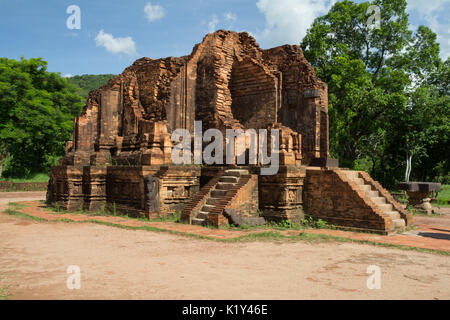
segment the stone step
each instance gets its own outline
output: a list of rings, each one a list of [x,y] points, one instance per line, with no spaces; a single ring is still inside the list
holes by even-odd
[[[376,204],[379,205],[386,204],[386,199],[383,197],[373,197],[369,198]]]
[[[218,190],[216,189],[211,191],[211,196],[217,198],[223,197],[227,192],[227,190]]]
[[[237,183],[238,181],[238,177],[232,176],[222,176],[219,180],[219,182],[232,183]]]
[[[206,221],[205,223],[205,219],[197,218],[192,218],[191,222],[193,226],[194,225],[205,225]]]
[[[379,192],[376,190],[369,190],[371,191],[366,191],[366,195],[370,198],[374,197],[378,197],[379,196]]]
[[[217,182],[215,189],[220,190],[227,190],[234,186],[236,184],[232,183],[227,183],[219,182],[218,184]]]
[[[364,181],[362,178],[356,178],[352,180],[358,185],[364,185],[365,182]]]
[[[407,225],[406,224],[404,219],[395,219],[393,220],[392,220],[394,228],[403,228]]]
[[[400,219],[400,215],[398,211],[389,211],[384,213],[387,214],[391,219],[392,220]]]
[[[359,178],[359,173],[356,171],[349,170],[345,170],[345,173],[349,179],[353,180]]]
[[[359,188],[363,191],[367,192],[366,193],[371,191],[371,186],[369,185],[367,185],[363,184],[365,185],[360,185]]]
[[[248,170],[242,169],[229,169],[224,172],[223,176],[229,176],[240,177],[241,175],[245,175],[249,174]]]
[[[393,206],[390,204],[381,204],[377,206],[384,212],[388,212],[393,211],[392,208],[393,210]]]
[[[211,205],[216,205],[218,201],[222,200],[219,198],[209,197],[206,202],[206,204]]]
[[[197,217],[196,218],[202,219],[206,220],[208,216],[209,212],[201,211],[201,210],[197,213]]]
[[[214,208],[216,206],[212,205],[206,204],[202,207],[201,211],[206,212],[211,212]]]

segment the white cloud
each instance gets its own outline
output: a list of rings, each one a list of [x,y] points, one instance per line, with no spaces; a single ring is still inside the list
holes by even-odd
[[[265,17],[266,22],[265,29],[261,32],[255,32],[256,37],[261,44],[266,47],[287,44],[299,44],[305,35],[307,30],[310,26],[316,17],[327,13],[335,1],[331,0],[258,0],[256,5],[259,10]]]
[[[429,0],[425,1],[421,0],[409,0],[407,11],[417,13],[421,19],[425,21],[427,26],[431,28],[437,35],[437,40],[440,44],[441,52],[441,58],[446,59],[450,54],[450,24],[446,14],[450,8],[450,0]]]
[[[238,17],[234,14],[230,12],[228,12],[224,14],[224,18],[226,22],[227,21],[231,23],[235,22],[237,18]]]
[[[73,77],[73,74],[69,73],[65,74],[61,77],[67,78],[69,78]]]
[[[149,2],[145,5],[144,10],[147,20],[151,22],[162,18],[165,16],[165,10],[162,6],[158,5],[153,5]]]
[[[211,19],[208,23],[208,30],[210,33],[216,31],[217,24],[219,23],[219,20],[216,14],[214,14]]]
[[[450,2],[447,0],[429,0],[425,1],[421,0],[408,0],[407,2],[408,10],[417,10],[421,12],[422,14],[427,15],[431,14],[431,13],[436,11],[442,6],[440,5]]]
[[[104,47],[108,51],[112,53],[124,53],[131,56],[137,55],[135,43],[131,37],[119,38],[114,38],[113,35],[106,33],[102,30],[100,30],[95,39],[96,45]]]
[[[231,30],[233,27],[234,22],[237,20],[237,15],[231,12],[227,12],[223,14],[223,18],[219,18],[217,14],[213,14],[211,17],[210,21],[207,23],[208,27],[208,32],[214,32],[218,29],[223,28]],[[217,26],[222,25],[219,27]]]

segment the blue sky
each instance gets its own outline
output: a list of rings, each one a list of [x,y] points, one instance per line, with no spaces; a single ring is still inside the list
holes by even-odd
[[[229,29],[237,31],[247,31],[253,35],[263,48],[267,48],[287,43],[298,44],[314,18],[326,13],[332,4],[332,0],[193,0],[187,1],[165,0],[131,0],[127,1],[111,0],[48,0],[44,1],[28,0],[0,0],[0,56],[18,59],[22,54],[25,58],[40,57],[49,62],[48,71],[59,72],[63,75],[120,73],[135,60],[143,56],[154,58],[188,55],[195,43],[199,43],[206,33],[221,29]],[[450,10],[450,0],[410,0],[407,5],[412,29],[421,24],[429,26],[438,34],[438,39],[441,45],[441,57],[445,59],[450,55],[450,25],[448,17]],[[70,15],[66,11],[70,5],[78,5],[81,11],[81,29],[67,29],[66,21]]]

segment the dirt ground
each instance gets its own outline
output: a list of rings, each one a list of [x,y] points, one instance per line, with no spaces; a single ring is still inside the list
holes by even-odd
[[[0,213],[0,288],[6,287],[11,299],[450,299],[450,256],[348,243],[328,242],[317,243],[299,242],[252,242],[222,243],[154,232],[126,230],[88,223],[42,223]],[[0,212],[5,209],[8,201],[19,201],[44,199],[44,192],[0,194]],[[81,289],[68,290],[66,283],[68,277],[67,268],[71,265],[79,266],[81,271]],[[366,269],[372,265],[378,266],[381,271],[381,289],[368,289],[366,283],[369,276]]]

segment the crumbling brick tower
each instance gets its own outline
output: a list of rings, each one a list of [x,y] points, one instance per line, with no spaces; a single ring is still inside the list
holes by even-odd
[[[304,57],[299,46],[289,45],[263,50],[249,34],[220,30],[206,36],[187,57],[157,59],[141,58],[104,86],[91,92],[82,114],[75,119],[73,142],[67,142],[67,153],[58,166],[52,169],[48,192],[48,202],[57,202],[66,209],[97,210],[102,207],[108,207],[132,215],[155,217],[182,211],[183,220],[191,223],[219,225],[230,222],[230,212],[242,218],[251,218],[261,213],[268,220],[298,220],[307,215],[319,217],[337,225],[387,232],[403,226],[410,218],[379,185],[363,173],[345,171],[337,167],[337,162],[329,157],[327,85],[316,77],[314,70]],[[280,133],[280,167],[277,174],[266,176],[260,174],[261,165],[236,166],[232,165],[197,166],[171,164],[172,147],[171,134],[175,129],[184,128],[194,135],[194,121],[202,121],[203,131],[213,127],[225,133],[225,129],[278,129]]]

